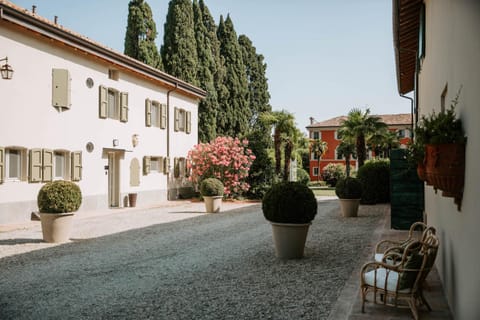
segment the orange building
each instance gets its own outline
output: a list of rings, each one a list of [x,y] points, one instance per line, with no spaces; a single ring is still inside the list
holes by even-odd
[[[341,116],[319,122],[315,122],[314,118],[310,118],[310,125],[306,127],[310,139],[319,139],[327,143],[328,149],[326,153],[322,156],[320,160],[316,157],[314,153],[310,153],[309,169],[310,167],[310,179],[313,181],[322,180],[319,176],[323,170],[324,167],[330,163],[345,163],[344,158],[338,156],[337,148],[341,141],[338,137],[337,133],[343,121],[347,119],[347,116]],[[376,115],[388,126],[389,130],[397,132],[401,146],[401,147],[405,148],[411,137],[412,119],[410,114],[388,114],[386,115]],[[350,164],[354,169],[356,166],[356,160],[352,159]],[[372,156],[371,152],[368,152],[367,158],[373,157]]]

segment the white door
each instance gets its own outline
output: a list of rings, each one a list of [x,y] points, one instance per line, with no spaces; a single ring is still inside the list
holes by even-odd
[[[119,155],[114,152],[110,152],[108,155],[108,164],[109,168],[108,173],[108,189],[109,207],[120,207],[120,162],[119,164],[120,159]]]

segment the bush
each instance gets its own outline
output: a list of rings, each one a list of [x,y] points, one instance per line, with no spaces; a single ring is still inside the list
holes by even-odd
[[[313,187],[325,187],[327,186],[325,181],[312,181],[308,183],[308,186]]]
[[[302,183],[306,185],[310,182],[310,177],[308,172],[302,168],[297,168],[297,181]]]
[[[268,221],[282,223],[290,223],[299,224],[312,222],[317,212],[317,201],[312,191],[304,184],[300,182],[283,182],[273,185],[266,193],[262,201],[262,209],[264,216]]]
[[[224,191],[224,187],[223,183],[219,180],[215,178],[207,178],[200,183],[200,192],[202,196],[223,196]]]
[[[373,161],[367,161],[358,171],[358,177],[362,182],[363,188],[362,199],[361,203],[365,204],[388,203],[390,200],[390,166],[388,160],[375,160]]]
[[[358,199],[362,197],[362,184],[360,180],[356,178],[352,177],[347,177],[345,178],[340,178],[337,183],[335,187],[335,192],[337,196],[341,199]]]
[[[336,163],[338,164],[332,163],[330,163],[324,167],[321,174],[322,178],[322,180],[326,182],[330,187],[335,187],[337,182],[340,178],[344,178],[346,175],[346,168],[344,164]]]
[[[82,202],[82,194],[78,185],[69,181],[58,180],[56,181],[46,183],[40,190],[37,197],[37,204],[40,212],[45,213],[63,213],[74,212],[78,210]]]

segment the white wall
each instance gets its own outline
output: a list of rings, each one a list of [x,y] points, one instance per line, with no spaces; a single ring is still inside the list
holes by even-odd
[[[477,300],[480,295],[480,277],[478,272],[480,265],[480,250],[477,245],[480,241],[480,213],[478,209],[478,184],[480,180],[480,172],[477,162],[480,155],[480,35],[480,2],[472,0],[426,0],[426,55],[419,78],[419,107],[422,115],[440,111],[440,96],[448,83],[448,91],[446,99],[447,108],[459,89],[463,85],[456,111],[462,120],[467,135],[465,185],[461,212],[457,210],[452,198],[442,197],[440,190],[437,195],[431,187],[426,187],[425,193],[426,201],[425,209],[428,223],[436,226],[440,239],[440,251],[436,261],[451,309],[457,319],[477,319],[480,315],[480,305]]]
[[[133,157],[137,158],[142,166],[142,156],[167,156],[167,130],[145,126],[145,98],[155,100],[167,104],[167,89],[131,73],[120,72],[120,79],[116,81],[108,78],[108,68],[115,68],[99,60],[57,44],[39,36],[32,37],[0,25],[0,55],[8,55],[10,64],[14,70],[13,80],[0,80],[1,113],[0,120],[0,147],[18,146],[29,149],[34,148],[63,149],[71,151],[82,151],[83,169],[82,179],[79,183],[85,200],[82,209],[107,208],[108,179],[104,169],[109,161],[101,156],[103,148],[112,148],[113,139],[119,139],[120,145],[116,148],[129,150],[121,162],[121,195],[132,191],[140,193],[138,203],[147,204],[140,199],[146,200],[150,203],[166,200],[167,176],[162,173],[152,173],[146,176],[141,175],[140,187],[130,187],[130,162]],[[170,101],[170,156],[172,166],[174,156],[186,156],[188,151],[197,143],[197,100],[182,95],[178,92],[173,92]],[[25,219],[34,209],[34,204],[38,191],[43,184],[35,183],[7,181],[0,185],[0,223],[16,222]],[[99,84],[129,93],[129,118],[127,123],[123,123],[118,120],[99,118]],[[52,106],[52,68],[61,68],[69,70],[71,78],[71,106],[69,110],[60,112]],[[183,132],[173,133],[173,106],[192,112],[192,131],[189,135]],[[134,149],[131,141],[134,134],[139,135],[139,145]],[[93,152],[87,152],[86,145],[89,141],[95,145]],[[86,78],[92,78],[95,85],[91,88],[87,88]],[[142,191],[146,195],[141,198]]]

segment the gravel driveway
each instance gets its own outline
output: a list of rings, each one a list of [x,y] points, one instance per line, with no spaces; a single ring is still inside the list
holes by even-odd
[[[98,238],[74,242],[29,253],[0,259],[0,319],[303,319],[326,319],[342,288],[355,266],[363,261],[364,249],[371,243],[372,235],[385,213],[386,206],[361,206],[359,218],[341,218],[337,201],[321,201],[319,205],[319,212],[311,226],[303,260],[282,261],[275,258],[270,225],[264,219],[259,205],[218,214],[205,215],[185,220],[148,227]]]

